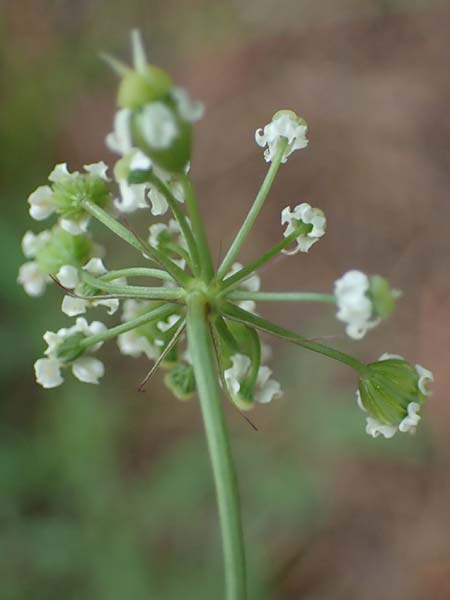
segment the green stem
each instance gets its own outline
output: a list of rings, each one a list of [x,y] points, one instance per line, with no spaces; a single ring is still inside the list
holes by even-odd
[[[234,301],[244,301],[248,300],[259,301],[272,301],[276,302],[280,301],[295,302],[317,302],[335,304],[336,302],[335,296],[331,294],[308,292],[253,292],[237,290],[227,294],[227,299]]]
[[[177,221],[181,231],[186,241],[192,261],[192,267],[195,275],[200,275],[200,265],[198,248],[190,226],[180,206],[180,204],[172,193],[168,186],[152,172],[147,179],[165,198]]]
[[[190,180],[187,176],[182,177],[182,182],[184,189],[186,206],[199,251],[199,256],[201,265],[201,269],[204,280],[208,283],[211,281],[214,275],[214,270],[206,234],[196,198],[194,192],[192,184]]]
[[[223,286],[222,291],[224,291],[237,286],[241,281],[251,275],[255,271],[269,261],[281,251],[287,247],[296,239],[303,229],[303,223],[296,230],[275,245],[267,251],[260,257],[231,276],[223,280],[222,284]]]
[[[135,298],[141,298],[151,300],[182,300],[185,296],[185,292],[183,288],[152,287],[125,285],[119,285],[105,281],[99,278],[97,278],[83,271],[82,276],[83,280],[90,286],[96,289],[104,290],[110,293],[111,295],[116,294],[120,296],[125,294]]]
[[[173,278],[165,271],[158,269],[139,267],[134,267],[132,268],[128,268],[116,270],[109,271],[104,275],[99,278],[103,281],[111,281],[119,278],[126,277],[144,277],[161,279],[173,282]]]
[[[230,319],[275,335],[302,347],[333,359],[349,366],[356,370],[360,375],[364,375],[367,371],[367,367],[362,363],[353,357],[328,346],[310,340],[306,338],[272,323],[238,307],[230,303],[223,304],[223,313]]]
[[[174,311],[174,307],[165,305],[157,307],[138,317],[108,330],[102,333],[94,335],[84,338],[81,342],[77,343],[77,347],[85,349],[102,342],[112,339],[121,334],[141,326],[155,320],[163,320]]]
[[[86,199],[82,203],[83,208],[90,214],[96,218],[109,229],[140,252],[164,267],[171,276],[179,283],[185,285],[189,282],[190,278],[187,274],[176,265],[162,252],[141,240],[113,217],[109,213],[98,206],[94,203]]]
[[[275,177],[281,164],[282,158],[288,143],[287,139],[283,138],[279,143],[277,152],[268,170],[262,185],[248,214],[222,262],[217,274],[219,280],[223,278],[230,268],[238,254],[264,204],[266,198],[270,190]]]
[[[213,352],[213,346],[208,324],[207,305],[206,301],[200,293],[194,292],[188,298],[187,328],[188,340],[204,423],[211,463],[215,482],[223,545],[226,591],[226,600],[246,600],[246,580],[244,547],[237,482],[220,394]]]

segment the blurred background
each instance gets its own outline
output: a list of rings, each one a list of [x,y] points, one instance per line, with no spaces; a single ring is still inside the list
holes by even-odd
[[[20,240],[27,228],[39,229],[28,216],[26,197],[45,180],[55,163],[67,161],[71,170],[97,160],[114,161],[103,145],[115,110],[116,78],[97,57],[102,49],[128,60],[130,27],[141,27],[152,58],[207,105],[206,117],[197,125],[193,171],[215,258],[223,253],[265,175],[265,164],[252,136],[280,108],[293,108],[308,120],[310,146],[283,167],[242,260],[250,260],[280,238],[279,211],[286,205],[306,201],[325,210],[329,225],[326,237],[308,255],[282,259],[263,273],[264,288],[328,291],[335,279],[351,267],[386,276],[405,293],[393,318],[357,343],[344,339],[343,328],[328,307],[262,305],[259,312],[283,325],[312,336],[338,335],[335,344],[369,362],[388,350],[433,369],[437,382],[416,437],[399,435],[394,440],[369,439],[354,397],[355,381],[351,372],[300,349],[274,343],[273,367],[285,390],[284,398],[251,413],[259,432],[254,432],[232,407],[226,407],[241,484],[252,599],[359,600],[450,599],[450,407],[449,403],[450,181],[450,2],[409,0],[147,0],[3,0],[0,4],[0,184],[2,212],[0,223],[1,286],[0,525],[0,599],[9,600],[221,599],[222,567],[214,494],[197,401],[182,403],[171,398],[157,376],[145,395],[134,391],[149,364],[120,356],[113,343],[102,350],[108,370],[99,388],[68,380],[60,389],[44,391],[34,383],[32,364],[43,351],[42,333],[68,322],[60,312],[61,293],[54,285],[41,300],[29,299],[15,281],[21,262]],[[134,255],[114,241],[107,266],[118,268],[132,262]],[[112,239],[99,228],[98,235],[107,246]]]

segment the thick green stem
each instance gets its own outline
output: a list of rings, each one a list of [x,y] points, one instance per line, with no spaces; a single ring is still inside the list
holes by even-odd
[[[201,270],[204,280],[208,283],[213,279],[214,271],[211,256],[206,234],[196,198],[194,192],[192,184],[189,178],[186,176],[181,179],[182,181],[185,193],[185,198],[186,206],[199,251],[199,255],[201,266]]]
[[[220,394],[213,352],[213,346],[208,324],[207,303],[202,294],[194,292],[188,298],[187,328],[188,342],[194,370],[206,434],[210,458],[215,482],[223,545],[226,591],[226,600],[246,600],[246,579],[244,547],[237,482]]]
[[[218,271],[217,276],[219,280],[225,276],[238,254],[263,206],[279,168],[288,142],[287,138],[283,138],[279,143],[277,152],[268,170],[262,185],[249,212],[228,251]]]
[[[281,301],[292,302],[318,302],[331,304],[335,304],[336,300],[334,295],[330,294],[310,292],[251,292],[243,290],[236,290],[226,295],[227,299],[234,301],[244,301],[248,300],[259,301],[272,301],[277,302]]]

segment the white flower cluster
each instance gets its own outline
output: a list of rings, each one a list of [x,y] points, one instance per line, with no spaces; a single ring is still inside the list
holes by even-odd
[[[57,205],[55,190],[46,184],[45,186],[39,186],[28,198],[30,216],[34,219],[39,221],[44,220],[59,210]],[[78,171],[70,173],[65,162],[56,165],[47,179],[53,184],[72,184],[86,175],[81,175]],[[88,224],[90,219],[88,215],[84,215],[81,219],[75,220],[65,217],[59,219],[60,226],[65,230],[73,235],[78,235],[87,231]],[[83,167],[87,175],[108,182],[109,180],[106,174],[108,166],[103,162],[88,164]]]
[[[80,334],[85,337],[100,334],[106,331],[106,327],[101,322],[95,321],[89,325],[85,319],[80,317],[76,319],[76,324],[70,328],[62,328],[57,333],[47,331],[43,337],[48,346],[45,352],[47,358],[42,358],[37,360],[34,365],[37,382],[45,388],[53,388],[62,384],[64,380],[61,373],[63,367],[68,366],[57,355],[59,348],[63,342],[72,336]],[[90,356],[83,355],[70,362],[74,376],[82,382],[97,384],[104,373],[104,367],[102,361]],[[93,352],[100,348],[102,344],[100,342],[89,350]]]
[[[235,400],[238,396],[242,385],[248,374],[252,362],[248,356],[241,354],[235,354],[231,356],[232,366],[224,371],[224,379],[230,394]],[[254,401],[258,403],[268,403],[274,399],[281,397],[282,393],[280,384],[276,380],[271,379],[272,371],[268,366],[260,366],[258,372],[254,394]]]
[[[420,421],[421,417],[418,413],[420,409],[420,404],[415,402],[410,402],[407,408],[408,414],[398,425],[387,425],[372,417],[366,417],[366,433],[376,439],[380,434],[388,439],[393,437],[397,431],[404,432],[415,433],[417,427]],[[432,372],[416,363],[415,368],[419,377],[418,382],[418,387],[421,393],[426,396],[430,394],[426,384],[434,380]],[[394,354],[384,353],[378,360],[380,361],[392,359],[397,359],[404,360],[402,356]],[[359,407],[363,412],[367,412],[362,403],[359,389],[356,393],[357,399],[357,403]]]
[[[373,304],[368,295],[370,284],[368,276],[362,272],[357,270],[351,270],[346,273],[339,279],[335,283],[334,290],[338,311],[336,316],[338,320],[346,323],[346,332],[348,336],[354,339],[361,339],[371,329],[378,325],[380,321],[379,319],[373,319]]]
[[[108,309],[108,314],[111,315],[115,313],[119,307],[119,299],[108,299],[90,300],[69,295],[65,295],[62,304],[62,312],[69,316],[75,316],[85,313],[88,306],[106,306]],[[57,278],[64,287],[74,290],[78,294],[82,295],[83,289],[82,279],[80,277],[79,269],[71,265],[65,265],[57,272]],[[97,257],[93,257],[81,268],[90,274],[97,277],[105,274],[107,271],[101,259]],[[116,279],[114,283],[116,284],[127,283],[124,279]]]
[[[267,146],[264,153],[265,162],[272,162],[278,151],[279,142],[283,139],[287,140],[287,145],[280,162],[285,163],[290,155],[296,150],[305,148],[309,143],[306,137],[307,131],[307,126],[304,120],[298,117],[293,111],[287,110],[279,110],[273,117],[271,122],[262,129],[258,129],[255,134],[255,139],[257,144],[262,147]]]
[[[325,233],[326,229],[326,218],[322,210],[317,208],[313,208],[307,203],[298,204],[292,211],[290,206],[284,208],[281,213],[281,224],[287,226],[283,234],[285,238],[294,233],[300,225],[309,225],[309,231],[299,234],[296,238],[296,246],[290,250],[286,249],[282,252],[288,255],[293,255],[299,252],[308,252],[312,245],[318,241]]]

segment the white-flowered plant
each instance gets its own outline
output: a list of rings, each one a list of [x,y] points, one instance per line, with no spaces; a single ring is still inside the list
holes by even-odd
[[[120,157],[110,171],[115,179],[109,179],[104,162],[86,165],[81,172],[69,172],[66,163],[59,163],[48,176],[49,184],[38,187],[29,197],[30,216],[36,220],[57,219],[50,230],[25,234],[21,245],[28,261],[20,268],[18,280],[30,296],[40,296],[53,279],[64,291],[63,312],[72,317],[88,312],[92,306],[104,305],[112,316],[122,303],[122,321],[111,327],[79,317],[73,326],[43,336],[49,347],[35,364],[36,381],[45,388],[59,387],[68,368],[82,382],[98,383],[104,372],[103,362],[91,355],[107,340],[116,339],[121,354],[152,361],[152,367],[138,387],[142,390],[159,367],[165,369],[164,382],[177,398],[186,400],[198,392],[218,494],[226,565],[226,597],[240,600],[246,598],[244,555],[235,478],[221,401],[223,392],[238,410],[248,410],[259,404],[267,404],[281,396],[281,387],[267,364],[271,353],[260,338],[261,333],[273,335],[351,367],[359,378],[358,403],[366,415],[368,435],[391,437],[397,431],[414,432],[420,420],[422,408],[429,393],[424,383],[432,380],[432,373],[399,357],[383,355],[377,362],[366,364],[345,353],[274,324],[256,313],[256,302],[319,302],[337,307],[337,319],[345,323],[348,336],[358,339],[393,312],[399,294],[382,277],[351,270],[335,282],[334,294],[308,291],[277,292],[263,291],[257,271],[277,256],[308,252],[325,235],[326,219],[322,211],[305,203],[285,208],[281,213],[280,241],[245,266],[237,262],[238,255],[265,203],[277,172],[295,150],[307,148],[307,123],[290,110],[278,111],[264,128],[256,132],[257,145],[265,148],[264,157],[269,164],[264,182],[219,267],[215,269],[190,174],[193,123],[203,116],[203,106],[196,102],[161,69],[148,63],[139,33],[132,32],[133,67],[110,57],[105,57],[120,77],[117,114],[105,144]],[[92,219],[100,223],[135,250],[139,265],[107,271],[89,231]],[[139,212],[139,224],[148,219],[148,232],[141,236],[117,214]],[[164,222],[151,220],[171,212]]]

